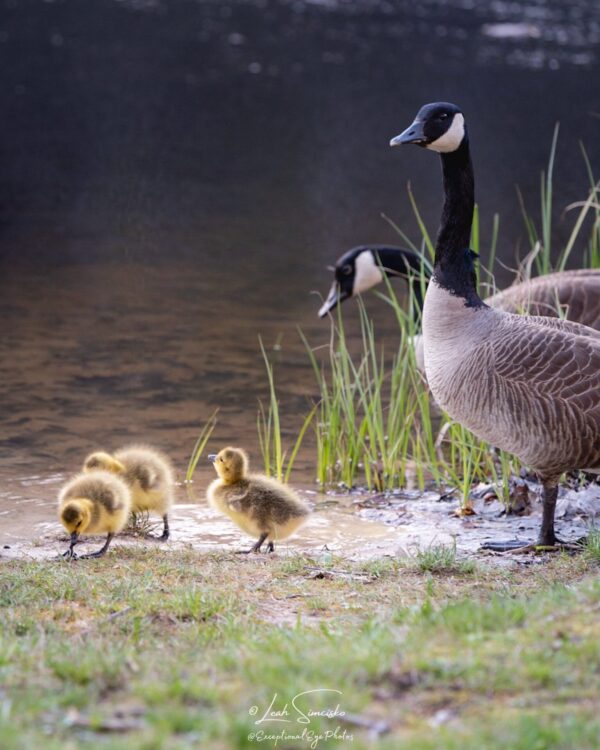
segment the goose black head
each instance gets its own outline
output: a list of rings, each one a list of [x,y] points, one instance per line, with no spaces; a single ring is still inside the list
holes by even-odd
[[[366,246],[358,246],[347,251],[337,260],[334,270],[334,280],[327,298],[319,310],[319,317],[324,317],[342,302],[347,299],[371,288],[383,280],[383,274],[372,247]]]
[[[405,130],[390,141],[390,145],[413,144],[441,153],[448,153],[457,151],[467,136],[464,117],[460,109],[454,104],[443,102],[437,102],[425,105],[420,109],[413,123]]]

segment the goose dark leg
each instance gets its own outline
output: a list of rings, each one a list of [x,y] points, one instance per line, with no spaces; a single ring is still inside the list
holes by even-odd
[[[249,554],[253,552],[259,552],[262,545],[268,536],[268,532],[266,532],[261,534],[261,535],[254,546],[248,550],[241,550],[236,553],[238,554]]]
[[[543,511],[542,524],[537,544],[540,547],[552,547],[557,548],[576,549],[582,547],[586,542],[586,536],[571,542],[564,541],[555,536],[554,523],[555,511],[558,493],[558,485],[552,485],[544,484],[543,497]]]
[[[93,553],[87,553],[89,554],[79,556],[77,559],[81,559],[98,558],[104,555],[108,549],[112,540],[115,534],[112,533],[108,533],[106,541],[102,548],[97,551]]]
[[[543,488],[543,513],[541,529],[538,539],[537,544],[541,546],[554,546],[558,541],[555,535],[554,528],[554,522],[555,510],[558,492],[558,485],[551,485],[544,483]]]
[[[518,539],[498,542],[487,542],[482,545],[481,549],[503,552],[523,551],[523,552],[548,549],[553,550],[562,548],[575,549],[581,546],[583,539],[572,543],[565,542],[556,537],[554,529],[554,520],[556,504],[558,493],[558,484],[543,482],[543,511],[541,527],[537,542],[533,544]]]
[[[267,552],[270,553],[274,552],[274,545],[273,541],[269,541],[267,547]]]

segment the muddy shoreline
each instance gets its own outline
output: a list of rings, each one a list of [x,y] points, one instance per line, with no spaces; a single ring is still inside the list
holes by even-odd
[[[482,544],[493,539],[510,539],[535,540],[541,518],[541,506],[537,485],[529,486],[530,503],[525,515],[506,515],[502,504],[481,487],[474,491],[473,514],[460,517],[460,502],[451,494],[402,490],[386,493],[320,493],[306,488],[299,491],[314,509],[311,519],[295,536],[276,547],[277,556],[301,554],[312,556],[327,553],[353,560],[366,560],[384,557],[406,557],[434,545],[456,545],[457,558],[489,559],[503,565],[524,555],[498,556],[479,550]],[[53,560],[67,547],[67,538],[55,515],[55,500],[40,500],[38,491],[41,484],[52,499],[65,478],[61,473],[17,479],[2,491],[0,561],[9,562],[16,559]],[[166,543],[154,542],[126,532],[116,539],[113,548],[118,555],[118,545],[159,546],[161,550],[193,549],[204,552],[222,551],[226,553],[248,548],[252,540],[206,504],[203,485],[179,485],[171,517],[172,538]],[[568,540],[575,540],[585,535],[597,521],[597,510],[600,506],[600,486],[591,485],[578,491],[562,487],[557,508],[557,535]],[[100,538],[90,538],[82,543],[82,552],[99,547]],[[35,485],[37,497],[28,497],[27,488]]]

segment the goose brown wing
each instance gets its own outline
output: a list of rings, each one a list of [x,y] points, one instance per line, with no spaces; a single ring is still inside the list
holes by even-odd
[[[593,409],[600,415],[600,334],[586,327],[554,319],[542,318],[518,318],[519,330],[515,330],[515,318],[510,317],[508,326],[492,340],[494,368],[499,377],[530,390],[532,400],[546,397],[571,402],[578,408]]]
[[[496,403],[502,404],[502,411],[506,414],[504,447],[516,453],[531,466],[547,475],[557,476],[570,469],[591,469],[600,467],[600,340],[589,336],[574,335],[569,330],[536,324],[536,319],[520,318],[518,327],[513,321],[488,342],[491,370],[488,383]]]
[[[492,307],[509,312],[525,313],[543,316],[558,317],[558,309],[562,310],[568,320],[580,323],[600,330],[600,270],[581,269],[580,270],[556,273],[517,284],[487,299],[486,303]]]
[[[553,317],[537,316],[532,316],[528,318],[532,325],[549,328],[584,337],[594,339],[600,341],[600,331],[590,326],[574,321],[561,319]]]

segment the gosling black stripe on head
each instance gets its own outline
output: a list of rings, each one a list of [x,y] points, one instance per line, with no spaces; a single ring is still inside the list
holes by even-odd
[[[364,245],[351,248],[337,260],[334,270],[334,280],[326,300],[319,310],[319,317],[324,317],[343,301],[364,292],[383,281],[384,274],[391,277],[401,275],[407,278],[412,277],[416,305],[420,311],[423,303],[419,279],[423,262],[420,256],[413,252],[399,247],[380,245]]]
[[[456,296],[464,298],[466,307],[478,307],[484,305],[477,293],[476,278],[473,261],[476,256],[469,248],[474,205],[474,179],[467,131],[464,116],[456,105],[444,101],[423,106],[410,126],[390,141],[390,145],[413,144],[432,150],[440,154],[442,164],[445,199],[436,244],[436,250],[433,276],[438,285]]]

